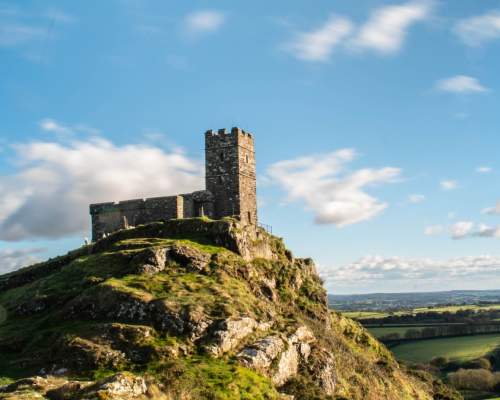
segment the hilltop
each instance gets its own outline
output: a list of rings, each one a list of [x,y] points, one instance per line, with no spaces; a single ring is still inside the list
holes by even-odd
[[[228,218],[216,221],[199,218],[155,223],[121,231],[62,256],[0,277],[0,304],[7,310],[7,319],[0,326],[0,399],[360,399],[460,399],[459,395],[423,371],[411,371],[398,364],[389,351],[356,322],[328,310],[326,294],[312,260],[295,258],[279,238],[262,231],[256,236],[250,234],[236,221]]]

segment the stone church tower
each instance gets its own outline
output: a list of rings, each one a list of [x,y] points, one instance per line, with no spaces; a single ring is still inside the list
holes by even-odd
[[[254,143],[252,135],[238,128],[233,128],[229,134],[225,129],[221,129],[216,132],[211,130],[206,132],[205,137],[206,189],[214,195],[214,218],[218,219],[227,216],[236,216],[245,224],[257,226],[256,172],[254,148]]]

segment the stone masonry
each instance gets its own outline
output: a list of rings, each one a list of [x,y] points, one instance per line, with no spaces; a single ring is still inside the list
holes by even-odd
[[[254,142],[251,134],[235,127],[228,133],[224,128],[217,131],[210,130],[205,133],[205,140],[206,190],[197,191],[192,193],[161,197],[94,204],[90,204],[90,212],[92,220],[92,236],[93,242],[114,231],[157,221],[205,216],[214,219],[220,219],[226,217],[233,217],[239,219],[244,225],[257,226],[256,181]]]

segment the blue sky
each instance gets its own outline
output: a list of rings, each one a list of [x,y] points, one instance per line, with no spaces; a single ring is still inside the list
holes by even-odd
[[[255,135],[258,167],[259,218],[284,237],[297,256],[313,256],[330,292],[341,293],[500,288],[500,164],[497,152],[500,146],[500,4],[496,1],[314,1],[259,2],[203,1],[180,2],[120,0],[93,3],[54,1],[0,1],[0,255],[0,271],[6,272],[80,246],[88,232],[88,203],[167,194],[203,188],[203,131],[238,125]]]

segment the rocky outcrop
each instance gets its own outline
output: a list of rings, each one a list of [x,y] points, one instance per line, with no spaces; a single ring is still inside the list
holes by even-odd
[[[290,378],[298,373],[300,363],[306,363],[311,351],[310,344],[315,341],[315,337],[311,330],[305,326],[301,326],[293,334],[286,338],[275,335],[266,337],[255,342],[241,351],[238,355],[241,364],[257,371],[265,374],[270,377],[275,385],[282,386]]]
[[[255,331],[264,331],[270,328],[271,324],[270,322],[259,323],[253,319],[248,317],[237,319],[228,319],[218,323],[212,335],[212,342],[205,347],[208,352],[214,356],[218,357],[238,347],[243,339],[250,335]]]

